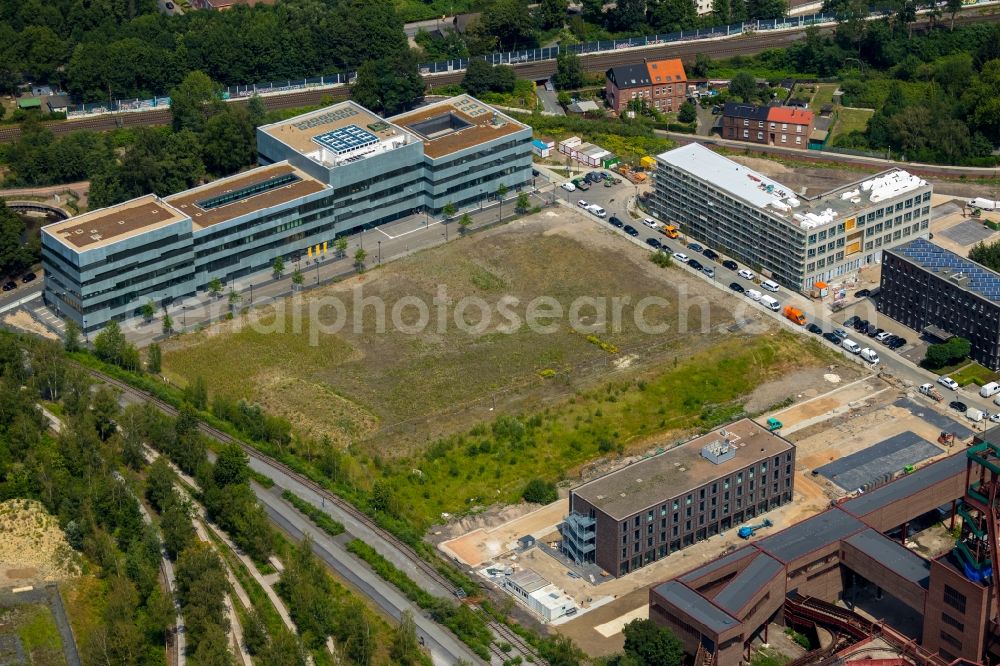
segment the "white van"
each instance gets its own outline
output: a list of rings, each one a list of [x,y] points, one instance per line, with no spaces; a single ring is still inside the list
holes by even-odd
[[[761,292],[753,289],[746,290],[746,296],[752,300],[756,301],[760,301],[762,296]]]
[[[771,310],[777,312],[780,308],[780,303],[774,298],[770,296],[764,295],[760,297],[760,302]]]
[[[863,359],[868,362],[874,364],[878,364],[880,361],[879,357],[876,351],[867,347],[862,350],[860,354]]]
[[[982,386],[979,393],[980,393],[981,397],[987,398],[992,396],[1000,392],[1000,383],[995,382],[991,382]]]
[[[771,280],[764,280],[761,284],[762,288],[769,291],[773,292],[777,292],[779,289],[779,285]]]
[[[849,352],[853,354],[860,354],[862,348],[857,343],[853,341],[846,337],[842,342],[842,347]]]
[[[606,215],[606,211],[601,207],[597,205],[591,205],[587,207],[590,212],[599,217],[603,219]]]

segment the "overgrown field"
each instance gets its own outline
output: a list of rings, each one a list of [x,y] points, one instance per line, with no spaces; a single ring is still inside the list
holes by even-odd
[[[62,649],[62,643],[56,623],[48,606],[42,603],[36,604],[0,607],[0,663],[21,663],[13,645],[14,637],[19,641],[25,657],[30,664],[43,664],[55,666],[66,662]]]
[[[663,270],[647,260],[648,254],[575,213],[560,211],[450,243],[394,263],[356,279],[305,295],[298,333],[292,300],[266,309],[255,326],[242,319],[173,341],[164,348],[164,372],[181,386],[200,375],[206,379],[210,394],[259,402],[270,412],[289,418],[298,434],[318,439],[325,435],[338,444],[367,441],[393,444],[383,454],[405,452],[408,444],[455,432],[489,418],[494,407],[520,411],[569,394],[581,384],[615,370],[642,366],[683,349],[685,355],[712,346],[720,334],[678,333],[678,286],[689,290],[686,327],[698,332],[704,316],[708,327],[732,322],[732,314],[720,306],[728,300],[677,269]],[[567,314],[577,298],[607,299],[603,314],[586,304],[579,312],[579,322],[602,329],[592,334],[571,329],[567,317],[543,320],[553,332],[538,332],[525,325],[511,333],[498,304],[503,297],[523,323],[531,300],[541,296],[551,297]],[[403,299],[425,303],[430,311],[427,327],[416,334],[400,329],[392,323],[392,311]],[[644,333],[635,322],[634,305],[647,295],[666,297],[666,304],[647,309],[644,316],[652,326],[666,325],[666,333]],[[317,323],[330,327],[338,315],[332,305],[309,317],[310,303],[343,302],[345,327],[338,333],[318,333]],[[455,320],[478,326],[483,318],[478,306],[458,307],[465,297],[479,297],[491,313],[489,324],[478,331],[460,330]],[[419,323],[416,306],[408,305],[397,312],[404,329]],[[620,330],[613,331],[611,298],[623,301]],[[384,305],[386,329],[379,333],[376,300]],[[438,325],[441,311],[446,315],[445,326]]]

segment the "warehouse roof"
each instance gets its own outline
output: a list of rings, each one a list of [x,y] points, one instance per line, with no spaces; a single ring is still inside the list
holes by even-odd
[[[657,586],[654,590],[669,603],[685,613],[691,618],[713,631],[720,633],[737,626],[738,622],[735,618],[680,582],[674,581],[668,581]]]
[[[733,578],[715,595],[714,600],[716,604],[737,617],[740,611],[758,591],[784,569],[783,565],[773,558],[760,552],[746,567]]]
[[[865,525],[856,518],[838,509],[830,509],[822,513],[812,517],[756,542],[756,546],[784,563],[788,563],[817,550],[835,543],[848,536],[865,529]]]
[[[759,461],[792,449],[789,442],[749,419],[742,419],[661,453],[595,479],[573,490],[574,494],[616,519],[624,519],[637,512],[697,488],[715,479],[724,477]],[[736,450],[735,456],[724,462],[717,464],[702,456],[702,446],[728,440]]]
[[[873,560],[907,580],[927,588],[930,570],[930,561],[916,554],[897,542],[890,539],[873,529],[869,528],[846,539],[846,543],[850,544],[867,555]]]
[[[123,240],[160,227],[185,220],[186,216],[154,195],[150,194],[132,200],[72,217],[68,219],[45,226],[43,232],[59,240],[78,252],[89,250]]]

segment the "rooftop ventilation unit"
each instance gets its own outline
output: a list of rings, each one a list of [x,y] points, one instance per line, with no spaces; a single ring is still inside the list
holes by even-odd
[[[729,440],[716,440],[703,446],[701,453],[703,457],[718,465],[734,458],[736,453],[736,448]]]

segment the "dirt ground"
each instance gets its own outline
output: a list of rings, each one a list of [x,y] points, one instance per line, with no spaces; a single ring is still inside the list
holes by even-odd
[[[568,499],[561,499],[552,503],[491,529],[478,528],[460,537],[442,543],[438,546],[448,555],[456,558],[469,566],[476,567],[516,548],[518,538],[529,535],[539,538],[550,532],[561,522],[568,512]]]
[[[42,582],[57,581],[77,576],[80,572],[78,557],[69,545],[55,518],[48,514],[39,502],[31,500],[13,499],[0,504],[0,561],[0,588],[24,586]]]
[[[511,308],[526,321],[526,305],[538,296],[552,296],[567,315],[577,298],[626,299],[633,305],[648,295],[667,298],[667,305],[646,310],[647,322],[667,325],[667,334],[643,332],[628,305],[616,331],[610,305],[599,311],[581,307],[579,321],[599,328],[598,341],[616,346],[615,367],[639,371],[658,365],[681,344],[688,355],[710,347],[733,318],[735,300],[682,271],[663,270],[648,260],[649,252],[574,211],[559,207],[407,258],[303,296],[298,332],[294,330],[293,301],[285,301],[280,315],[272,308],[262,314],[256,327],[243,320],[221,323],[203,332],[183,336],[164,344],[164,372],[173,381],[182,385],[209,367],[219,369],[209,381],[209,391],[262,403],[268,410],[287,417],[298,432],[342,444],[363,441],[382,455],[408,451],[406,446],[460,430],[488,417],[493,407],[509,413],[546,407],[603,378],[611,362],[606,351],[569,326],[568,316],[557,322],[554,333],[540,333],[523,326],[513,333],[503,332],[507,322],[497,314],[501,297],[515,297],[521,305]],[[494,315],[483,330],[471,334],[453,325],[455,306],[468,296],[483,299]],[[338,314],[332,306],[310,316],[310,305],[332,299],[344,304],[346,325],[336,334],[318,334],[311,344],[311,329],[332,325]],[[431,323],[417,334],[404,328],[419,323],[416,307],[398,308],[403,328],[391,323],[391,310],[414,299],[431,307]],[[387,322],[383,333],[377,327],[377,307],[354,300],[361,297],[384,302]],[[463,312],[466,325],[480,323],[480,309],[472,306]],[[550,369],[568,381],[548,381],[539,374]],[[446,313],[444,331],[437,319],[439,301]],[[682,331],[678,311],[685,312],[687,332]],[[763,333],[774,325],[762,323]]]
[[[51,340],[59,340],[58,336],[47,327],[43,325],[26,312],[22,310],[17,310],[4,316],[3,322],[8,326],[41,336]]]

